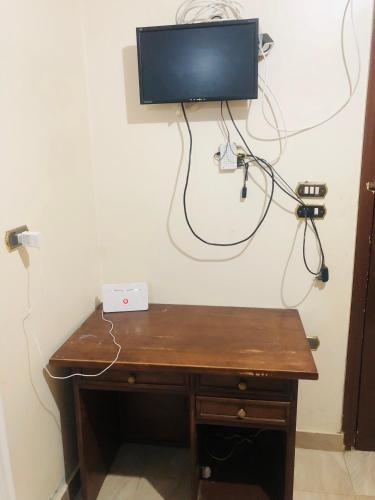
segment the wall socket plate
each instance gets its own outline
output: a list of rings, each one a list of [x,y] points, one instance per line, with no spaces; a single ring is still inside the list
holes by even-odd
[[[9,230],[5,233],[5,243],[7,248],[9,252],[13,251],[22,246],[18,241],[18,240],[17,236],[23,232],[28,231],[28,226],[24,225],[13,229]]]
[[[299,183],[296,190],[297,195],[301,198],[319,199],[323,198],[327,195],[328,189],[326,184],[322,183],[305,182],[303,183]]]
[[[312,205],[299,205],[296,210],[296,215],[299,220],[312,219],[324,219],[326,215],[327,211],[326,207],[323,205],[316,205],[310,204]]]

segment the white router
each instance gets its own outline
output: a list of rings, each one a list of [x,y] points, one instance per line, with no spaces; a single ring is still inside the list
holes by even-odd
[[[123,284],[104,284],[102,288],[103,306],[103,311],[107,313],[112,312],[140,311],[144,310],[148,310],[148,288],[147,283],[127,283]]]

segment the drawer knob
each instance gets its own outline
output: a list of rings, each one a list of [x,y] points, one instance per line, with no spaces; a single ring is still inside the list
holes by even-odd
[[[243,381],[239,383],[238,386],[239,390],[242,391],[246,391],[248,387],[246,382]]]
[[[242,419],[246,417],[246,411],[244,409],[240,409],[237,414],[239,418],[241,418]]]
[[[127,380],[128,383],[131,384],[135,384],[136,380],[136,377],[134,376],[129,376]]]

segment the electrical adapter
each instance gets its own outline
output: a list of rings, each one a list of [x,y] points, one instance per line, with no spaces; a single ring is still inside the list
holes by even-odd
[[[321,270],[318,276],[317,277],[318,280],[323,282],[324,283],[328,282],[329,280],[329,271],[328,267],[324,265],[325,266],[322,266]]]
[[[17,235],[18,241],[19,244],[23,246],[28,247],[40,248],[41,242],[41,234],[42,233],[38,232],[25,231]]]

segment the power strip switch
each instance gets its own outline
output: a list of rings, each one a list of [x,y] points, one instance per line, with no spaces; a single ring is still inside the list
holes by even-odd
[[[219,152],[220,169],[224,171],[229,170],[236,170],[238,166],[238,161],[237,146],[234,142],[220,145]]]

